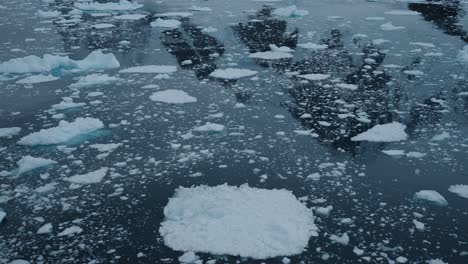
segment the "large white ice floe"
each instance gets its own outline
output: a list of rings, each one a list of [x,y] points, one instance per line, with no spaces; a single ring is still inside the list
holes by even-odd
[[[272,14],[276,16],[287,17],[300,17],[308,15],[310,13],[306,10],[299,10],[295,5],[291,5],[291,6],[275,9]]]
[[[463,185],[457,184],[459,185],[454,185],[450,186],[448,190],[453,193],[456,194],[461,197],[468,199],[468,185]]]
[[[424,200],[429,202],[435,205],[442,206],[447,206],[448,204],[447,200],[439,193],[437,191],[431,190],[422,190],[415,193],[414,198],[417,200]]]
[[[162,65],[146,65],[144,66],[137,66],[124,69],[120,70],[119,73],[142,73],[161,74],[166,74],[173,73],[177,71],[177,67],[176,66]]]
[[[64,120],[60,121],[59,125],[56,127],[45,129],[41,129],[40,131],[32,133],[20,139],[18,144],[23,145],[33,146],[38,145],[50,145],[63,143],[68,141],[78,136],[85,134],[91,133],[104,127],[104,125],[99,119],[91,118],[77,118],[72,122],[68,122]]]
[[[312,211],[299,201],[289,190],[273,190],[253,188],[246,185],[235,187],[224,184],[216,187],[200,186],[188,188],[179,187],[164,209],[165,219],[160,228],[160,233],[164,238],[164,243],[174,250],[185,251],[205,252],[217,255],[231,255],[259,259],[300,254],[306,247],[311,236],[318,236],[317,229],[314,223],[314,217]]]
[[[251,53],[248,57],[257,59],[270,60],[289,59],[294,57],[291,53],[287,52],[269,51],[264,51],[266,52],[261,52]]]
[[[11,137],[17,135],[21,130],[21,128],[19,127],[8,127],[6,128],[0,128],[0,138],[5,137]]]
[[[171,89],[167,89],[169,90],[160,91],[153,93],[149,98],[153,101],[160,102],[174,104],[180,104],[196,102],[197,100],[198,99],[181,90]]]
[[[181,24],[181,22],[177,20],[173,19],[166,19],[158,18],[154,21],[149,24],[153,27],[168,28],[178,28]]]
[[[18,174],[19,175],[32,170],[42,167],[53,165],[58,163],[54,160],[42,158],[38,158],[27,155],[28,156],[23,156],[21,159],[16,162],[18,167],[17,175]]]
[[[73,69],[77,69],[82,71],[99,70],[111,69],[120,67],[120,64],[112,53],[104,54],[101,50],[91,52],[84,60],[73,60],[66,56],[62,56],[46,54],[41,58],[37,56],[32,55],[21,58],[17,58],[1,63],[0,64],[0,73],[22,73],[49,72],[58,68]]]
[[[214,71],[210,74],[210,77],[222,79],[230,80],[241,79],[239,78],[249,77],[253,76],[257,74],[257,71],[249,70],[249,69],[229,68],[225,68],[227,69],[218,69]]]
[[[97,183],[101,182],[102,180],[106,175],[108,171],[108,170],[107,166],[103,168],[89,172],[85,174],[80,174],[69,177],[64,179],[64,180],[75,184],[79,184],[81,185]]]
[[[396,122],[392,122],[387,124],[377,125],[366,131],[350,139],[353,141],[359,141],[380,142],[393,142],[406,140],[408,136],[405,131],[406,126],[400,123]]]
[[[90,2],[79,2],[74,4],[75,7],[81,10],[90,11],[118,11],[135,10],[143,7],[143,5],[136,2],[131,2],[126,0],[122,0],[119,2],[110,2],[106,3]]]

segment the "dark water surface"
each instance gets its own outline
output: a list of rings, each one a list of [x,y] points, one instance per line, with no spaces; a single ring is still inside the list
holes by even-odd
[[[448,191],[449,185],[468,184],[468,96],[468,64],[457,60],[457,55],[468,42],[468,3],[463,1],[310,1],[194,0],[138,1],[145,6],[135,11],[107,12],[117,14],[147,14],[146,18],[138,20],[120,20],[87,12],[70,15],[74,1],[3,0],[0,4],[0,62],[29,55],[58,54],[77,60],[98,49],[113,53],[121,64],[120,69],[141,65],[178,65],[178,71],[166,77],[153,74],[119,74],[117,69],[101,72],[120,78],[118,82],[88,86],[75,91],[69,87],[78,77],[90,73],[53,72],[60,80],[32,85],[16,84],[25,74],[0,74],[0,127],[22,127],[20,134],[11,138],[0,138],[0,173],[15,170],[17,160],[26,155],[54,159],[58,165],[29,172],[19,176],[0,176],[0,206],[8,215],[0,225],[0,264],[19,258],[36,263],[177,263],[181,253],[165,247],[158,230],[163,217],[163,208],[178,186],[231,184],[267,188],[284,188],[303,198],[308,207],[334,206],[329,217],[316,217],[320,237],[311,238],[306,252],[289,258],[295,263],[390,263],[400,256],[406,257],[409,263],[424,263],[431,259],[440,259],[448,263],[468,263],[468,201]],[[105,129],[59,146],[33,147],[16,145],[19,138],[42,128],[57,126],[58,120],[51,115],[63,112],[65,121],[80,117],[98,118],[106,125]],[[393,122],[405,123],[409,139],[394,143],[356,143],[350,139],[376,125]],[[154,103],[148,97],[159,89],[180,89],[197,98],[197,103],[177,105]],[[101,183],[70,189],[64,178],[102,168],[109,167],[111,171]],[[235,81],[223,81],[208,77],[215,69],[228,67],[256,70],[258,78],[245,78]],[[271,61],[248,58],[249,53],[270,51],[270,43],[295,49],[294,58]],[[177,29],[161,29],[149,25],[156,19],[153,15],[165,12],[192,12],[193,16],[176,18],[183,23]],[[436,190],[449,201],[447,208],[412,199],[419,190]],[[219,263],[281,263],[282,258],[259,261],[234,257],[199,254],[204,261],[217,258]],[[70,96],[76,101],[88,104],[81,108],[50,112],[51,106]],[[279,17],[272,14],[274,9],[291,5],[310,13],[304,16]],[[186,133],[207,122],[222,124],[227,127],[223,133]],[[105,158],[97,158],[98,152],[89,144],[123,143]],[[326,73],[334,76],[319,85],[297,77],[297,74]],[[323,89],[324,83],[332,86],[334,78],[358,86],[357,90]],[[418,158],[386,155],[381,150],[400,150],[425,154]],[[79,225],[84,231],[71,237],[55,235],[70,225]],[[37,236],[36,229],[49,222],[54,224],[54,235]],[[345,233],[351,238],[348,247],[334,243],[328,237]],[[59,17],[41,18],[34,14],[38,10],[62,12]],[[314,50],[300,48],[306,42],[328,45],[326,49]],[[385,13],[394,10],[416,11],[417,15],[393,15]],[[34,189],[51,183],[56,185],[50,192],[38,193]],[[381,25],[389,22],[404,29],[383,31]],[[113,23],[115,27],[103,29],[91,28],[98,23]],[[414,218],[425,224],[425,231],[415,231]],[[191,6],[210,7],[213,11],[190,11]],[[450,136],[442,141],[430,140],[444,132]],[[103,91],[103,97],[88,97],[88,92]],[[316,171],[322,176],[318,181],[306,177]],[[355,247],[365,250],[361,257],[352,252]],[[294,130],[308,130],[313,135],[299,135]],[[142,89],[149,84],[159,85],[157,89]],[[352,224],[340,223],[343,218],[352,218]],[[420,71],[424,75],[410,75],[407,71]],[[218,30],[202,30],[211,27]]]

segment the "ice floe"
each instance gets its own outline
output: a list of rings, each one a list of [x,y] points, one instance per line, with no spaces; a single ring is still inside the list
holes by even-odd
[[[267,60],[271,60],[286,59],[293,58],[294,56],[288,52],[268,51],[264,51],[266,52],[260,52],[252,53],[248,56],[251,58]]]
[[[51,223],[47,223],[42,226],[37,230],[36,234],[47,234],[51,233],[53,229],[53,225]]]
[[[57,162],[53,160],[49,159],[33,157],[29,155],[25,156],[24,155],[21,159],[16,162],[18,169],[17,174],[20,175],[26,172],[42,167],[44,167],[52,165],[57,164]]]
[[[230,80],[241,79],[239,78],[249,77],[253,76],[257,74],[257,71],[249,70],[249,69],[229,68],[225,68],[227,69],[218,69],[214,71],[210,74],[211,77],[216,78]]]
[[[328,48],[328,45],[324,44],[319,44],[308,42],[307,43],[299,44],[297,45],[300,47],[305,49],[318,50],[324,50]]]
[[[45,129],[41,129],[40,131],[32,133],[20,139],[18,144],[23,145],[33,146],[40,145],[49,145],[63,143],[68,141],[80,135],[91,133],[104,127],[104,125],[99,119],[91,118],[77,118],[72,122],[68,122],[64,120],[60,121],[59,125],[56,127]]]
[[[453,193],[456,194],[461,197],[468,199],[468,185],[463,185],[457,184],[459,185],[454,185],[450,186],[448,190]]]
[[[165,219],[160,228],[160,233],[164,238],[164,243],[174,250],[190,252],[204,252],[219,255],[231,255],[259,259],[300,254],[307,245],[311,236],[317,236],[317,228],[314,224],[314,217],[311,210],[301,203],[297,199],[289,190],[271,190],[254,188],[244,185],[237,187],[223,185],[214,187],[202,186],[187,188],[179,187],[164,209]]]
[[[296,5],[291,5],[291,6],[275,9],[272,14],[276,16],[287,17],[300,17],[308,15],[310,13],[306,10],[301,10],[297,9]]]
[[[420,13],[415,11],[407,10],[393,10],[385,12],[385,14],[390,15],[398,15],[402,16],[415,15],[419,15]]]
[[[124,69],[120,70],[119,73],[147,73],[166,74],[173,73],[177,71],[177,67],[175,66],[161,65],[147,65],[143,66],[137,66]]]
[[[11,137],[17,135],[21,130],[21,128],[19,127],[8,127],[6,128],[0,128],[0,138],[5,137]]]
[[[119,78],[112,76],[107,75],[109,74],[89,74],[91,75],[82,76],[78,78],[78,81],[70,85],[71,88],[79,88],[94,85],[101,84],[105,84],[117,81],[119,80]]]
[[[458,59],[459,60],[463,62],[468,63],[468,45],[465,45],[463,49],[459,52],[457,57]]]
[[[51,108],[57,110],[65,110],[67,109],[81,107],[86,105],[86,103],[77,103],[73,102],[73,98],[67,97],[63,97],[61,102],[57,104],[52,105]]]
[[[90,11],[120,11],[135,10],[143,7],[143,5],[136,2],[131,2],[126,0],[122,0],[119,2],[109,2],[105,3],[93,2],[78,2],[74,4],[75,7],[81,10]]]
[[[392,122],[387,124],[377,125],[366,131],[351,138],[352,141],[358,141],[381,142],[394,142],[399,141],[406,140],[408,136],[405,131],[406,126],[400,123],[396,122]]]
[[[72,183],[81,185],[98,183],[102,181],[102,180],[106,175],[108,171],[108,170],[107,166],[103,168],[89,172],[85,174],[78,174],[64,179],[64,180]]]
[[[298,77],[303,78],[307,80],[316,81],[324,80],[330,78],[330,75],[328,74],[307,74],[303,75],[298,75]]]
[[[174,104],[180,104],[196,102],[197,100],[196,98],[181,90],[173,89],[167,89],[169,90],[160,91],[153,93],[149,98],[153,101],[160,102]]]
[[[181,23],[180,21],[173,19],[163,19],[159,18],[149,24],[153,27],[168,28],[176,28],[180,27]]]
[[[422,190],[415,193],[414,198],[418,200],[424,200],[436,205],[441,206],[447,206],[448,204],[447,200],[439,193],[437,191],[431,190]]]
[[[212,123],[208,122],[204,125],[198,126],[193,129],[194,131],[199,132],[220,132],[224,130],[225,128],[225,126],[220,124]]]
[[[21,84],[34,84],[38,83],[49,82],[54,81],[59,79],[59,77],[56,77],[52,75],[44,75],[40,74],[42,75],[34,75],[26,77],[17,81],[16,82],[16,83]]]

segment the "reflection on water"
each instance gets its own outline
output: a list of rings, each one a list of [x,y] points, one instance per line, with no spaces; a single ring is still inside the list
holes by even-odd
[[[464,15],[463,5],[463,1],[458,0],[442,1],[432,1],[428,0],[429,3],[409,3],[407,7],[411,10],[419,12],[423,15],[424,20],[434,23],[437,27],[445,33],[449,35],[455,36],[459,36],[463,41],[468,42],[468,37],[467,33],[459,23],[459,17]]]

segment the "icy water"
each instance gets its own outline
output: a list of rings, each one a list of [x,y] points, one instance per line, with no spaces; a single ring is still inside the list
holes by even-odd
[[[265,1],[192,0],[139,1],[144,7],[131,11],[77,11],[72,0],[38,1],[1,0],[0,5],[0,61],[34,55],[55,54],[81,60],[94,50],[113,53],[120,63],[120,68],[89,72],[58,68],[51,72],[58,80],[34,84],[16,83],[31,74],[0,74],[0,127],[22,127],[16,136],[0,138],[0,209],[8,214],[0,225],[0,263],[22,258],[33,263],[179,263],[177,258],[182,254],[165,246],[159,232],[160,223],[164,220],[163,209],[178,186],[244,184],[260,188],[282,188],[290,190],[310,208],[333,206],[328,216],[315,214],[320,236],[311,238],[303,254],[289,257],[292,263],[396,263],[419,263],[439,259],[447,263],[468,263],[468,200],[448,191],[451,185],[467,184],[468,152],[468,64],[456,58],[468,41],[468,3],[464,1],[360,1],[329,0]],[[39,146],[17,145],[20,138],[44,128],[56,127],[60,119],[72,121],[79,117],[92,117],[103,121],[105,128],[57,145]],[[377,125],[399,121],[406,126],[407,140],[390,143],[355,142],[351,138]],[[152,93],[168,89],[183,90],[198,100],[194,103],[170,104],[151,101]],[[16,161],[27,155],[55,160],[58,164],[15,175]],[[257,71],[256,76],[227,81],[208,77],[214,69],[239,68]],[[99,183],[74,186],[64,179],[74,175],[88,173],[106,167],[110,170]],[[249,57],[250,53],[270,51],[270,44],[292,48],[291,59],[263,60]],[[182,24],[177,28],[151,27],[158,13],[190,11],[191,16],[175,17]],[[216,259],[218,263],[282,263],[282,257],[259,260],[199,253],[203,261]],[[122,69],[144,65],[177,65],[177,71],[169,74],[143,73],[118,73]],[[440,206],[412,198],[419,190],[435,190],[447,199],[449,206]],[[98,73],[116,77],[115,81],[72,88],[80,77]],[[62,97],[71,97],[73,102],[87,105],[63,110],[52,110],[51,106],[62,102]],[[193,129],[208,122],[225,125],[221,132],[198,132]],[[274,13],[276,8],[292,6],[305,11],[283,16]],[[312,73],[332,76],[320,82],[309,81],[298,76]],[[121,143],[115,150],[100,152],[91,144]],[[351,238],[348,245],[336,244],[329,236],[345,234]],[[67,236],[57,235],[69,226],[80,226],[82,232]],[[52,234],[39,235],[36,230],[48,222],[53,224]],[[121,14],[142,14],[147,16],[137,20],[115,19]],[[36,14],[38,10],[59,12],[50,17]],[[417,230],[414,219],[424,224],[424,230]],[[317,44],[315,49],[307,49],[306,43]],[[388,150],[400,150],[397,155],[388,155]]]

